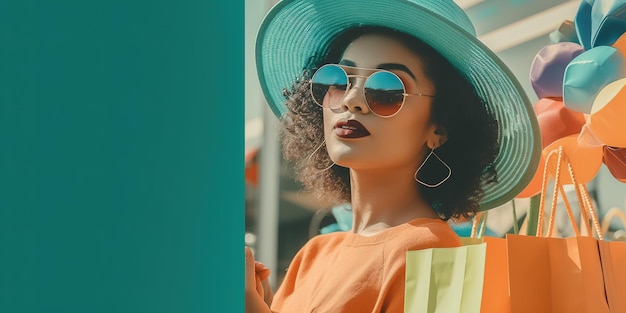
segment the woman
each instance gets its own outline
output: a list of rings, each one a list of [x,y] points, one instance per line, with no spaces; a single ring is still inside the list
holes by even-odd
[[[280,2],[269,12],[260,29],[257,44],[257,65],[262,86],[269,104],[282,121],[282,137],[285,158],[293,162],[303,184],[330,203],[350,202],[353,210],[353,227],[351,231],[315,236],[296,254],[281,285],[271,301],[271,291],[261,287],[268,270],[255,263],[250,251],[246,249],[246,310],[250,312],[403,312],[405,256],[407,251],[427,248],[460,246],[459,238],[445,221],[453,217],[471,217],[476,211],[492,208],[513,198],[531,178],[537,165],[540,144],[532,108],[515,78],[497,57],[476,39],[472,25],[464,12],[451,1],[415,0],[373,1],[295,0]]]

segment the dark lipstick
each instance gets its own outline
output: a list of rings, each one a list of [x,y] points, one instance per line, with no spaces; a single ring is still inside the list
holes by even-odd
[[[345,121],[340,121],[336,123],[333,130],[336,135],[341,138],[359,138],[364,137],[370,135],[369,131],[359,122],[355,120],[349,120]]]

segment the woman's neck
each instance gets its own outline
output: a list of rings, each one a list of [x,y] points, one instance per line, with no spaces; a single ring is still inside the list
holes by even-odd
[[[351,189],[352,197],[351,202],[353,210],[353,232],[365,235],[372,235],[388,228],[402,224],[421,217],[438,218],[437,214],[419,193],[412,173],[404,173],[407,171],[392,171],[387,170],[351,170]]]

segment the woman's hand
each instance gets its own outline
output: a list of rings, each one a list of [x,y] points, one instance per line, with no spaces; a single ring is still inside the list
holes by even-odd
[[[268,279],[270,272],[261,262],[255,261],[251,250],[249,247],[245,247],[245,305],[246,313],[250,313],[271,312],[269,308],[273,297],[273,294],[269,285]]]

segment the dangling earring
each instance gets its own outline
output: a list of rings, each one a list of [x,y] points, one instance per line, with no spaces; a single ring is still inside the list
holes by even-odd
[[[439,186],[449,179],[451,175],[451,168],[434,152],[434,148],[433,148],[416,171],[414,175],[414,179],[419,183],[427,187],[433,188]],[[419,172],[429,159],[433,154],[439,162],[447,169],[447,176],[440,181],[440,182],[433,184],[429,184],[418,179],[418,174]]]
[[[321,144],[309,155],[308,160],[310,161],[314,154],[318,152],[323,145],[325,144],[325,140],[323,140]],[[333,162],[331,162],[333,163],[329,166],[319,171],[318,173],[323,172],[329,169],[337,163]]]

